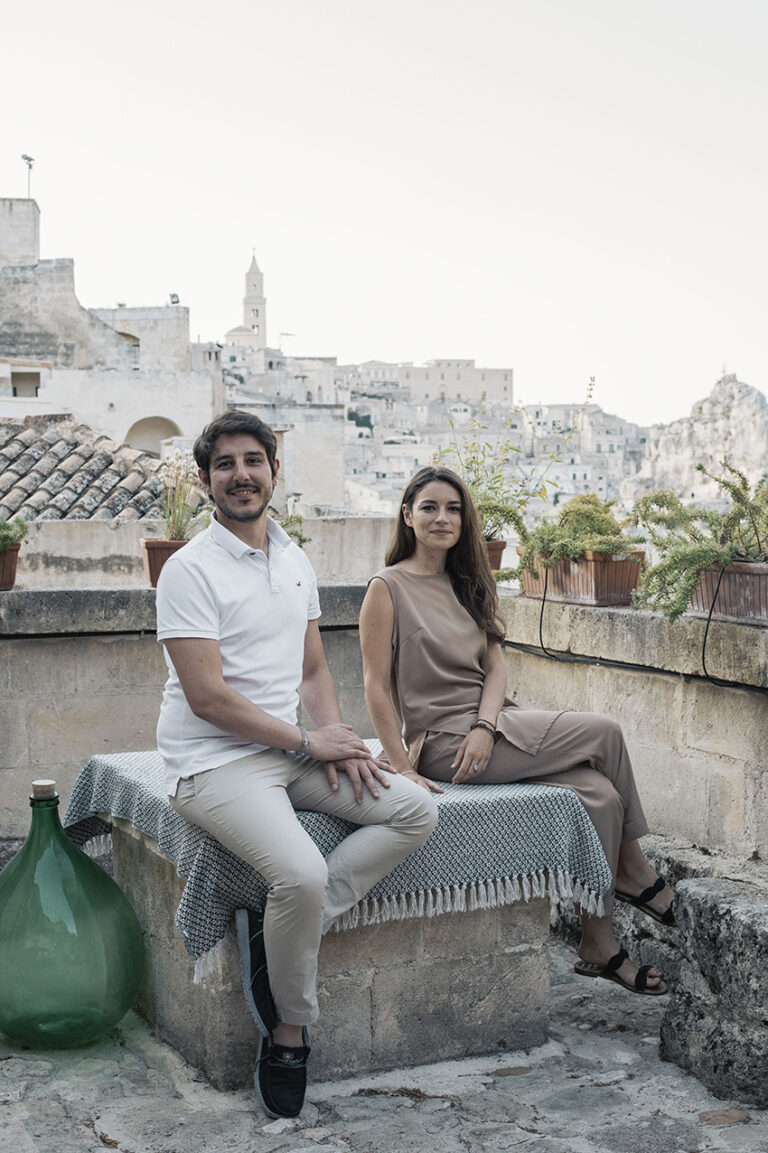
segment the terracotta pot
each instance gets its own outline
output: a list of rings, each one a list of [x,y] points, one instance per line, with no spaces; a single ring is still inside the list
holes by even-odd
[[[485,540],[485,546],[490,566],[492,570],[498,570],[501,566],[502,555],[506,547],[506,541],[495,539],[493,540]]]
[[[20,547],[20,541],[9,545],[6,551],[0,552],[0,590],[5,591],[12,589],[14,587],[16,576],[18,555]]]
[[[743,562],[734,563],[726,568],[722,577],[713,614],[713,619],[768,626],[768,562]],[[713,566],[703,573],[698,587],[691,600],[690,612],[695,615],[708,616],[721,570],[719,566]]]
[[[548,571],[546,598],[553,601],[594,606],[614,606],[629,605],[632,592],[637,586],[645,553],[641,551],[633,551],[630,557],[614,557],[610,554],[587,551],[578,561],[560,560],[555,568]],[[521,583],[526,596],[536,599],[542,599],[545,585],[545,570],[539,565],[539,577],[535,578],[526,572],[521,575]],[[522,554],[522,548],[518,547],[518,554]]]
[[[174,541],[144,538],[142,539],[144,570],[147,579],[152,587],[156,587],[161,570],[166,561],[177,551],[185,545],[188,541]]]

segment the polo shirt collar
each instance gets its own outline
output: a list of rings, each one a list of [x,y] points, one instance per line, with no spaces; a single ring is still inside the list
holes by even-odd
[[[253,549],[219,522],[214,512],[211,516],[210,525],[210,530],[213,540],[238,560],[243,555],[253,553]],[[279,552],[283,550],[291,543],[291,539],[285,531],[271,517],[267,517],[267,534],[271,551]]]

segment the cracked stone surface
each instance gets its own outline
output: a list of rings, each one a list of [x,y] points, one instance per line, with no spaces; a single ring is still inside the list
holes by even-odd
[[[501,1153],[510,1150],[537,1153],[763,1153],[768,1146],[768,1115],[760,1109],[713,1097],[700,1081],[659,1057],[659,1031],[666,998],[641,998],[605,981],[580,978],[572,973],[573,953],[555,939],[550,946],[553,961],[551,1028],[547,1043],[534,1049],[402,1070],[310,1086],[307,1103],[299,1121],[268,1120],[249,1091],[217,1092],[169,1047],[156,1041],[145,1023],[132,1013],[104,1039],[82,1050],[44,1052],[16,1049],[0,1036],[0,1148],[17,1153],[104,1153],[105,1148],[130,1153],[335,1153]]]

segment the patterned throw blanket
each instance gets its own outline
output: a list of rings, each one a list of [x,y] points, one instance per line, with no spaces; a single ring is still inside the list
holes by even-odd
[[[425,845],[382,879],[361,903],[340,918],[336,928],[501,905],[535,896],[559,896],[576,900],[586,912],[603,915],[602,895],[610,889],[611,875],[597,834],[576,794],[567,789],[531,784],[447,786],[438,800],[439,824]],[[267,887],[259,874],[198,827],[187,822],[170,807],[165,791],[164,772],[160,755],[154,751],[94,756],[78,774],[64,821],[69,837],[79,846],[110,833],[109,818],[122,818],[158,843],[159,850],[171,860],[186,883],[175,920],[191,957],[198,960],[221,940],[237,907],[261,908]],[[298,819],[326,857],[354,826],[325,814],[298,812]],[[208,971],[205,963],[196,967],[197,977]]]

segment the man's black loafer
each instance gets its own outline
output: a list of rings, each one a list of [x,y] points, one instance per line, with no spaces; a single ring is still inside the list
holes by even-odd
[[[303,1045],[295,1047],[276,1044],[268,1037],[262,1038],[254,1079],[255,1086],[259,1100],[265,1112],[272,1118],[293,1118],[299,1115],[303,1105],[306,1087],[306,1070],[310,1049],[307,1032],[306,1027],[302,1031]]]

